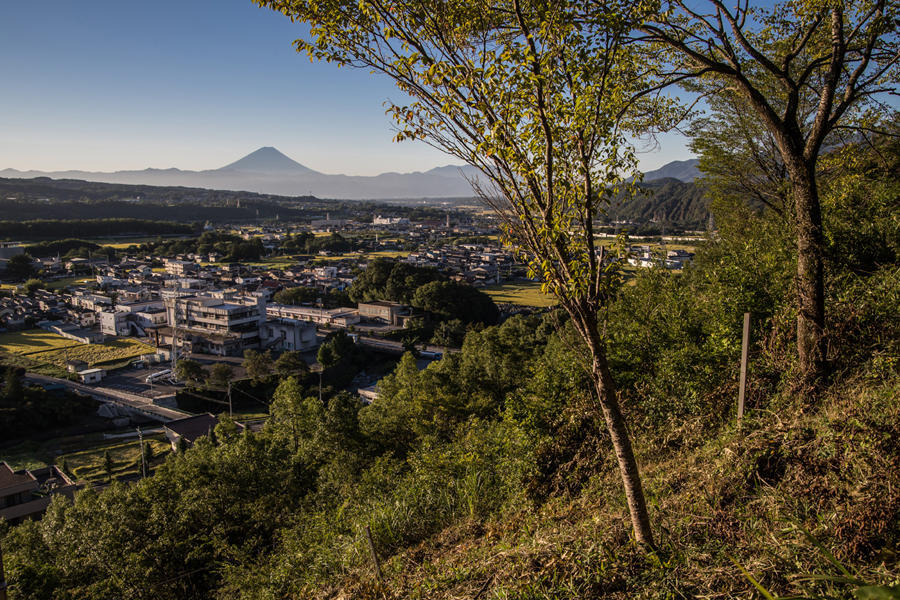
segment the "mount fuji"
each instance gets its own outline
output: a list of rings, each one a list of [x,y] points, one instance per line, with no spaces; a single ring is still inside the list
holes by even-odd
[[[397,199],[470,197],[474,195],[469,180],[477,177],[477,172],[473,167],[448,165],[423,172],[400,173],[390,172],[372,176],[355,176],[321,173],[296,162],[273,147],[262,147],[236,161],[217,169],[194,171],[174,168],[105,172],[71,171],[48,172],[7,169],[0,171],[0,177],[19,178],[47,177],[54,179],[77,179],[96,182],[166,186],[180,186],[294,196],[311,194],[321,198],[360,199]],[[645,181],[666,177],[693,179],[691,166],[695,172],[696,160],[679,162],[678,168],[667,169],[667,165],[656,171],[645,174]]]

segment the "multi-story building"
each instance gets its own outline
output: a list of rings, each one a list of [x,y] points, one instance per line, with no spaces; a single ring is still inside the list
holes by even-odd
[[[168,326],[162,333],[177,345],[190,351],[227,356],[240,356],[246,348],[260,348],[260,328],[266,320],[265,299],[252,296],[233,296],[226,298],[222,294],[173,297],[165,299]]]
[[[169,297],[165,299],[167,326],[154,330],[154,335],[159,334],[158,343],[173,344],[183,352],[193,352],[226,356],[241,356],[246,349],[260,349],[280,351],[308,351],[318,344],[315,324],[294,318],[289,314],[274,315],[268,314],[265,300],[261,295],[247,295],[216,293]]]
[[[195,262],[186,261],[182,260],[166,259],[164,263],[166,273],[178,277],[183,277],[188,276],[196,272],[199,267]]]
[[[128,323],[126,312],[114,310],[106,310],[97,312],[100,325],[100,332],[105,335],[116,336],[127,336],[130,332],[130,327]]]
[[[357,309],[344,308],[326,309],[311,307],[276,304],[268,304],[267,309],[267,315],[271,318],[286,318],[318,324],[345,328],[359,323],[360,317]]]
[[[311,323],[294,319],[281,318],[267,320],[260,328],[261,345],[262,349],[281,351],[307,351],[312,349],[317,345],[316,326]]]

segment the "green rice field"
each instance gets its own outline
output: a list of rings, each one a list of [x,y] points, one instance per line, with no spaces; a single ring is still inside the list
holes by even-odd
[[[537,282],[526,282],[512,282],[489,286],[482,288],[496,303],[509,303],[523,306],[542,307],[554,306],[557,302],[555,298],[541,292],[540,288],[541,284]]]
[[[128,338],[119,338],[100,344],[83,344],[44,330],[35,329],[26,331],[0,334],[0,353],[20,356],[23,360],[13,362],[31,370],[40,365],[49,365],[64,368],[67,360],[82,360],[93,366],[118,367],[115,363],[122,362],[141,355],[155,352],[155,348],[137,340]]]
[[[79,342],[65,338],[57,334],[38,329],[0,334],[0,350],[17,354],[28,355],[81,345]]]

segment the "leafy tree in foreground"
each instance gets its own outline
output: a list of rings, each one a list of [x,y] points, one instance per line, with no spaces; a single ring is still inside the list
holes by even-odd
[[[825,245],[817,165],[822,150],[836,143],[835,135],[843,130],[864,131],[874,123],[867,111],[894,113],[895,109],[878,101],[896,93],[900,62],[898,47],[898,3],[881,0],[779,2],[765,8],[742,2],[732,7],[721,0],[694,2],[663,0],[652,18],[640,27],[648,40],[671,52],[664,67],[664,83],[686,82],[703,93],[727,97],[737,92],[775,143],[791,186],[790,198],[797,243],[797,347],[801,375],[806,383],[815,384],[827,374],[826,352],[824,269]]]
[[[113,479],[114,464],[109,451],[108,450],[104,452],[103,459],[103,467],[109,481]]]
[[[520,246],[532,269],[570,315],[590,354],[589,370],[618,461],[636,540],[652,546],[653,538],[638,467],[607,359],[602,307],[607,303],[616,279],[594,238],[593,221],[612,197],[633,187],[625,178],[636,167],[633,153],[626,148],[620,117],[635,92],[634,74],[642,72],[636,57],[623,44],[633,6],[613,0],[602,7],[588,7],[577,1],[533,2],[527,0],[455,2],[408,0],[383,3],[378,0],[350,3],[338,1],[256,0],[260,4],[312,25],[310,40],[298,40],[297,47],[314,58],[365,68],[388,75],[414,102],[388,109],[401,127],[397,139],[420,139],[478,168],[483,176],[476,184],[479,193],[501,216],[512,239]]]
[[[21,402],[24,397],[24,390],[19,373],[17,368],[10,366],[6,368],[4,380],[3,399],[7,406],[13,406]]]
[[[459,319],[452,319],[438,324],[433,335],[431,342],[441,346],[460,347],[464,341],[467,330],[466,324]]]
[[[321,344],[317,354],[317,360],[324,368],[330,368],[335,366],[342,362],[349,361],[354,357],[356,350],[354,342],[343,330],[339,330],[332,335],[328,340]]]

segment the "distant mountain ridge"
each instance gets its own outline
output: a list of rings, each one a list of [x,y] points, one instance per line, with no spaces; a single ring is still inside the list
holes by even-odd
[[[698,167],[699,160],[695,158],[691,159],[672,161],[655,170],[644,173],[643,181],[647,182],[664,179],[676,179],[684,183],[692,182],[702,175]]]
[[[478,171],[470,166],[447,165],[424,172],[400,173],[390,172],[372,176],[355,176],[319,173],[291,159],[273,147],[262,147],[242,158],[218,169],[192,171],[173,168],[106,172],[68,171],[53,172],[2,170],[0,176],[11,178],[25,178],[46,177],[54,179],[76,179],[94,182],[162,186],[177,186],[274,194],[287,196],[314,195],[321,198],[354,199],[394,199],[472,197],[473,193],[469,180],[477,178]],[[674,177],[682,181],[692,181],[696,168],[696,159],[685,161],[677,161],[645,174],[644,181],[650,181],[664,177]]]

